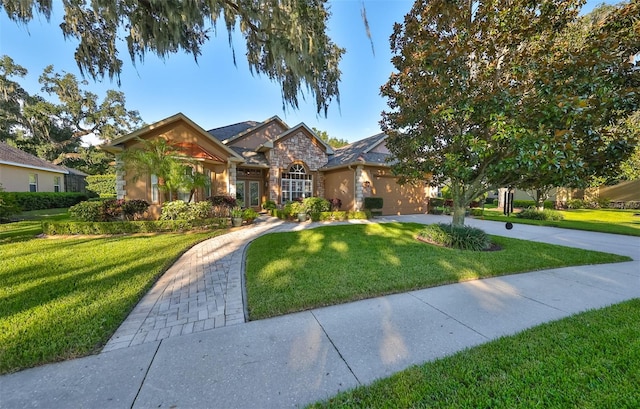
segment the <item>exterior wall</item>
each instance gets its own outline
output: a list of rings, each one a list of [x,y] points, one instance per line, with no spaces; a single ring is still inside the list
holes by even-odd
[[[50,172],[45,170],[25,168],[2,164],[0,167],[0,183],[5,191],[10,192],[29,192],[29,174],[37,174],[37,192],[54,192],[54,177],[60,177],[60,192],[65,192],[64,173]]]
[[[322,147],[313,141],[311,137],[301,130],[301,131],[279,141],[269,153],[267,158],[270,164],[269,177],[269,198],[277,203],[280,203],[280,181],[281,173],[287,171],[293,162],[303,163],[313,175],[314,179],[314,196],[326,195],[326,190],[323,186],[319,186],[321,181],[320,172],[317,170],[327,163],[328,156]]]
[[[140,199],[148,201],[151,205],[149,211],[150,215],[155,218],[159,217],[162,203],[168,199],[165,192],[159,190],[158,201],[152,202],[151,182],[150,175],[136,175],[130,169],[116,172],[116,181],[117,197],[121,199]],[[219,147],[212,141],[204,137],[195,129],[183,122],[179,122],[162,126],[151,130],[141,137],[146,140],[158,138],[162,138],[175,143],[193,143],[199,145],[210,153],[224,159],[229,158],[229,153]],[[196,170],[203,173],[205,169],[211,170],[211,195],[222,195],[231,194],[231,189],[235,195],[235,165],[221,164],[202,161],[197,161]],[[205,199],[204,189],[199,189],[194,195],[194,202]],[[128,149],[140,146],[140,142],[133,140],[124,145]]]
[[[286,130],[285,128],[276,121],[272,121],[267,125],[256,130],[236,140],[231,142],[231,146],[235,146],[250,149],[255,149],[267,142],[275,139]]]
[[[640,201],[640,179],[630,181],[625,181],[613,186],[604,186],[599,188],[598,196],[601,198],[605,198],[615,202]]]
[[[346,211],[355,209],[355,200],[354,191],[355,179],[354,170],[348,169],[340,169],[340,170],[324,172],[324,181],[325,193],[324,197],[328,199],[337,198],[341,200],[342,204],[341,210]]]
[[[365,167],[362,178],[365,182],[370,180],[371,188],[370,196],[383,198],[383,204],[382,215],[388,215],[411,214],[426,213],[428,210],[428,199],[430,192],[430,188],[423,183],[415,185],[410,184],[398,185],[396,177],[392,175],[389,169],[385,168]]]

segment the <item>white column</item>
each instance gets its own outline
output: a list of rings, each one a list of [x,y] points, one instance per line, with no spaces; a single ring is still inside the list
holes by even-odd
[[[362,165],[358,165],[355,170],[355,178],[354,176],[355,182],[355,211],[359,211],[363,209],[363,180],[362,175],[363,167]]]
[[[116,155],[116,187],[117,199],[124,199],[126,195],[126,179],[125,181],[126,172],[122,168],[123,163]]]

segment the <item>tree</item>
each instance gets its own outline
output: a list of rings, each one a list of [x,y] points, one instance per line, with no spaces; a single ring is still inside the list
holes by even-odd
[[[108,90],[101,102],[97,95],[82,89],[82,85],[87,85],[87,81],[78,81],[74,75],[66,73],[55,73],[52,65],[46,68],[39,80],[47,97],[53,97],[59,102],[55,103],[40,95],[29,95],[14,78],[22,78],[27,75],[27,70],[14,62],[10,57],[5,55],[0,60],[0,140],[9,141],[20,149],[57,164],[73,167],[91,174],[108,172],[113,156],[105,152],[97,152],[95,147],[82,147],[82,137],[91,134],[106,142],[117,136],[129,133],[143,125],[138,111],[126,109],[125,95],[121,92]]]
[[[320,139],[321,139],[333,148],[339,148],[348,145],[349,143],[347,140],[338,138],[330,137],[326,131],[321,131],[315,128],[315,127],[311,129],[317,134]]]
[[[138,138],[141,146],[128,149],[117,156],[120,161],[119,170],[126,170],[134,173],[134,182],[142,175],[147,176],[154,175],[158,176],[158,188],[167,193],[169,201],[175,200],[178,191],[185,190],[190,192],[190,201],[196,188],[204,186],[206,180],[200,173],[193,170],[193,161],[183,153],[179,147],[175,146],[161,138],[146,140]]]
[[[577,183],[588,175],[604,173],[629,155],[634,143],[632,136],[620,124],[638,102],[638,73],[628,57],[638,54],[638,34],[632,30],[633,18],[624,15],[637,16],[637,4],[618,7],[590,32],[583,46],[567,44],[567,31],[577,20],[582,1],[578,0],[484,1],[434,1],[418,0],[402,24],[396,24],[391,40],[395,71],[381,90],[388,99],[389,111],[383,112],[381,126],[388,136],[387,145],[397,160],[393,168],[403,181],[429,178],[433,185],[449,184],[454,202],[453,225],[463,225],[465,207],[475,198],[490,190],[505,186],[513,186],[537,174],[549,175],[553,168],[563,181]]]
[[[211,33],[216,33],[216,23],[221,21],[227,30],[230,47],[233,32],[239,29],[246,41],[248,66],[253,73],[264,74],[281,85],[283,103],[298,108],[298,96],[306,87],[315,99],[318,113],[323,111],[326,117],[329,104],[334,98],[339,101],[338,83],[340,78],[339,63],[344,50],[335,45],[327,35],[327,22],[330,14],[325,0],[211,0],[207,1],[141,0],[73,0],[64,2],[64,21],[60,26],[65,37],[80,40],[74,57],[82,73],[94,78],[119,77],[122,67],[118,46],[125,43],[132,62],[143,61],[146,53],[153,53],[163,58],[178,52],[191,53],[196,61]],[[9,18],[17,22],[28,23],[38,13],[49,20],[52,9],[51,1],[33,0],[0,0],[0,8],[4,8]]]

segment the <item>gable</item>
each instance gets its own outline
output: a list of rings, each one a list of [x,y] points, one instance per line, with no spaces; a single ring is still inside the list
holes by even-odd
[[[232,139],[227,142],[229,146],[237,147],[247,149],[252,149],[254,150],[268,142],[276,140],[281,134],[287,130],[287,126],[281,120],[267,120],[261,125],[256,127],[245,134],[240,136],[236,139]]]
[[[145,140],[160,138],[164,139],[173,145],[180,147],[186,154],[198,159],[224,163],[229,160],[237,162],[242,162],[241,156],[223,144],[213,136],[205,131],[182,114],[178,114],[160,121],[113,141],[102,148],[113,153],[118,153],[123,149],[127,149],[140,144],[138,138]]]

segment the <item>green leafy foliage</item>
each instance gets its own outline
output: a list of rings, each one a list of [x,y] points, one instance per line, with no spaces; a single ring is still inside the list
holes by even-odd
[[[83,201],[69,208],[69,213],[72,218],[81,221],[88,222],[95,221],[99,221],[103,219],[102,212],[103,205],[101,201]]]
[[[197,59],[210,35],[216,33],[216,26],[221,24],[227,29],[230,46],[232,33],[238,29],[246,42],[246,56],[250,71],[261,74],[281,84],[283,103],[298,108],[298,96],[306,89],[315,100],[318,113],[322,111],[326,114],[331,100],[339,98],[338,84],[340,79],[339,63],[345,50],[334,44],[326,33],[330,13],[325,1],[246,0],[194,2],[175,2],[171,1],[141,2],[134,0],[121,0],[115,4],[101,0],[82,2],[64,2],[64,20],[60,27],[65,38],[73,38],[79,41],[75,57],[81,72],[95,79],[106,76],[110,78],[119,77],[123,64],[119,56],[122,52],[121,47],[125,43],[132,61],[143,61],[146,53],[152,53],[164,59],[172,54],[185,52]],[[4,0],[2,4],[9,18],[17,22],[26,23],[33,19],[35,11],[49,20],[52,7],[51,2],[36,0]]]
[[[456,226],[452,224],[446,224],[440,223],[429,225],[425,228],[417,235],[422,239],[435,244],[462,250],[480,251],[487,250],[491,244],[489,237],[483,230],[468,226]]]
[[[21,210],[16,200],[14,195],[9,193],[5,193],[0,183],[0,221],[6,221],[12,216],[20,213]]]
[[[181,232],[193,230],[200,230],[214,228],[222,228],[226,226],[226,219],[212,218],[211,219],[189,220],[182,219],[174,220],[142,221],[102,222],[42,222],[42,229],[44,234],[51,235],[109,235],[143,233],[172,232]]]
[[[277,208],[277,206],[275,202],[271,200],[268,200],[264,202],[261,207],[265,210],[267,210],[269,211]]]
[[[243,210],[242,216],[243,220],[247,222],[248,223],[252,223],[255,219],[259,217],[259,213],[255,211],[255,210],[251,208],[248,208]]]
[[[383,198],[379,197],[365,197],[364,200],[364,208],[368,210],[377,209],[382,209],[383,207]]]
[[[302,205],[305,211],[309,214],[319,213],[324,212],[331,210],[331,204],[327,199],[318,197],[311,197],[303,199]]]
[[[533,208],[529,208],[517,213],[516,212],[516,217],[520,218],[536,220],[545,220],[556,221],[563,220],[564,216],[559,212],[552,210],[545,209],[541,211]]]
[[[0,194],[1,195],[7,195],[12,197],[20,208],[24,211],[70,207],[71,206],[88,199],[87,193],[73,192],[5,192]]]
[[[86,177],[87,186],[87,190],[96,193],[100,197],[105,197],[110,198],[115,197],[116,193],[116,177],[115,173],[110,175],[90,175]]]
[[[572,186],[588,183],[591,176],[610,174],[630,155],[638,138],[638,133],[625,123],[640,103],[640,71],[631,56],[638,55],[639,33],[636,27],[640,6],[638,2],[623,3],[611,8],[592,24],[585,24],[579,15],[581,0],[545,0],[505,2],[500,0],[438,1],[417,0],[402,24],[395,25],[391,41],[395,71],[382,88],[382,95],[388,98],[389,109],[383,113],[382,127],[387,136],[386,145],[397,160],[393,167],[402,181],[427,180],[434,185],[448,184],[453,200],[453,224],[464,225],[464,210],[472,200],[497,187],[539,185]],[[573,35],[581,27],[586,32]]]

